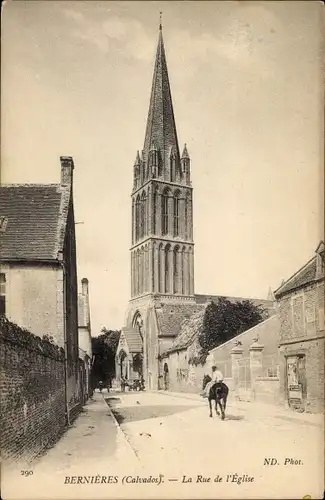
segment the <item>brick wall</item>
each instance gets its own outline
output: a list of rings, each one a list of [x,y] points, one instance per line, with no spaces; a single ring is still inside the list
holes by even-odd
[[[4,460],[23,459],[31,460],[49,445],[57,441],[65,426],[65,394],[64,353],[62,349],[26,331],[11,323],[2,317],[0,321],[0,352],[1,382],[0,401],[1,454]]]

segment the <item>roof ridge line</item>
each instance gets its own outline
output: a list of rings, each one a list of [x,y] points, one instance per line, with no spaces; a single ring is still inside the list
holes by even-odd
[[[274,292],[274,294],[278,294],[283,287],[288,284],[292,280],[302,271],[314,260],[316,259],[316,255],[315,255],[311,258],[302,266],[292,275],[279,286]]]
[[[223,343],[218,346],[214,348],[209,351],[209,354],[217,349],[229,344],[245,334],[249,332],[255,328],[264,324],[271,320],[277,319],[278,321],[278,317],[277,315],[273,315],[258,323],[254,326],[246,330],[245,330],[239,334]]]
[[[228,299],[229,298],[241,300],[257,300],[267,302],[273,302],[272,300],[255,297],[244,297],[228,295],[221,295],[205,294],[195,293],[194,296],[200,296],[207,297],[224,298]]]
[[[0,188],[22,187],[52,187],[56,186],[60,187],[62,185],[59,183],[50,183],[46,184],[40,183],[7,183],[6,184],[2,184],[1,183]]]

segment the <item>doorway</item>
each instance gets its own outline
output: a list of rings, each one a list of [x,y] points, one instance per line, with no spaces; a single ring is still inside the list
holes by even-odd
[[[169,388],[169,370],[168,365],[166,362],[164,365],[164,390],[166,390],[166,392]]]
[[[305,411],[307,393],[306,370],[306,358],[304,354],[298,354],[296,355],[288,356],[286,359],[287,387],[287,399],[289,407],[295,410]]]
[[[120,368],[121,378],[123,378],[127,380],[129,377],[128,368],[127,355],[123,349],[120,353]]]

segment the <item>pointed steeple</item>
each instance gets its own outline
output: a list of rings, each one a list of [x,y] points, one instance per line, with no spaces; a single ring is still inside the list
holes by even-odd
[[[147,163],[149,157],[149,153],[154,143],[158,151],[162,172],[167,172],[169,168],[170,156],[171,148],[175,149],[179,158],[179,151],[176,128],[173,109],[171,94],[164,45],[162,31],[161,18],[160,20],[158,44],[155,63],[150,102],[144,144],[144,159]]]
[[[189,160],[189,156],[186,143],[185,142],[183,151],[182,155],[182,159],[184,158],[188,158]]]
[[[276,300],[275,299],[275,297],[273,291],[271,287],[269,287],[267,298],[267,300],[272,301]]]
[[[139,151],[137,149],[137,152],[136,157],[134,165],[136,166],[140,165],[141,162],[140,159]]]

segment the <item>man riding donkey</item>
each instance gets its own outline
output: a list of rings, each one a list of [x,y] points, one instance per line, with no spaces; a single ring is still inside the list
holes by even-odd
[[[226,403],[229,390],[226,385],[223,381],[224,378],[222,372],[218,370],[217,366],[212,366],[212,377],[205,375],[203,381],[203,396],[208,398],[210,411],[210,417],[212,417],[212,406],[211,401],[215,399],[215,406],[216,414],[219,415],[218,406],[220,407],[222,420],[224,420],[225,416]]]

